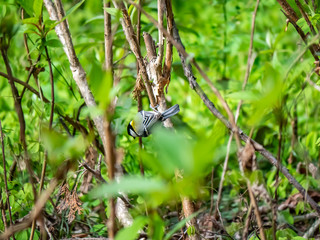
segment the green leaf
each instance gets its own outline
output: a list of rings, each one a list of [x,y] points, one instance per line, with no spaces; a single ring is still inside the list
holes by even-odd
[[[119,9],[115,8],[108,7],[110,8],[104,8],[105,11],[111,15],[116,17],[120,15],[120,13],[121,13]]]
[[[80,7],[85,1],[86,0],[83,0],[79,2],[69,9],[66,13],[65,17],[64,17],[59,21],[55,22],[48,31],[49,31],[55,27],[57,25],[62,22],[70,16],[68,15],[70,15]]]
[[[62,47],[62,46],[61,42],[57,39],[49,39],[51,40],[47,40],[45,43],[45,46],[53,47],[55,48]]]
[[[87,141],[80,135],[73,138],[66,136],[52,130],[44,129],[42,131],[42,140],[46,149],[48,150],[49,158],[50,162],[55,165],[59,165],[63,161],[66,159],[78,159],[82,155],[83,155],[87,145]]]
[[[139,230],[141,230],[148,222],[148,218],[147,218],[143,216],[138,216],[134,221],[132,225],[128,227],[121,229],[117,234],[115,238],[115,240],[123,240],[121,239],[132,240],[137,239],[137,238],[139,234]]]
[[[91,196],[95,198],[107,197],[111,197],[119,195],[119,192],[135,194],[145,194],[158,193],[164,191],[166,191],[167,187],[163,181],[153,178],[144,178],[140,176],[125,176],[120,179],[118,183],[114,181],[107,184],[104,184],[95,189],[91,191]]]
[[[96,16],[87,20],[86,21],[84,24],[85,25],[92,22],[97,21],[103,21],[104,20],[104,16],[103,15],[100,15]]]
[[[34,14],[36,18],[40,19],[42,15],[42,12],[43,0],[34,0],[33,4],[33,8]]]
[[[164,239],[165,240],[167,240],[171,238],[173,234],[179,230],[190,220],[195,217],[200,213],[198,212],[196,212],[192,214],[188,217],[182,220],[173,227],[166,235]],[[191,230],[190,230],[191,232],[193,231]]]
[[[33,8],[34,0],[18,0],[18,2],[27,13],[29,16],[33,16],[33,10],[34,12]]]
[[[25,24],[36,24],[36,26],[39,22],[39,19],[35,17],[30,17],[32,18],[27,18],[22,20],[22,23]]]
[[[86,0],[83,0],[79,2],[72,7],[68,10],[67,9],[66,16],[61,20],[63,21],[70,15],[80,7],[85,1]]]

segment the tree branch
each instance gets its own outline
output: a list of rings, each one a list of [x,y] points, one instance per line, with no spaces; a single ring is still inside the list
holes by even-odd
[[[74,49],[72,40],[68,25],[66,20],[56,26],[55,29],[56,33],[62,44],[70,64],[70,68],[74,79],[78,87],[85,102],[88,107],[96,107],[96,103],[94,98],[89,88],[86,78],[86,74],[82,66],[77,57]],[[61,1],[60,0],[56,0],[55,4],[50,0],[44,0],[44,4],[50,16],[50,20],[59,21],[65,16]],[[95,116],[93,120],[100,136],[104,145],[106,145],[105,139],[105,135],[103,121],[103,116]]]
[[[23,86],[29,90],[41,99],[41,96],[42,96],[42,100],[46,103],[47,103],[51,102],[45,97],[44,96],[40,95],[40,93],[30,85],[27,83],[21,80],[14,77],[13,76],[13,81],[17,83],[18,83]],[[8,79],[9,77],[8,75],[2,72],[0,72],[0,76],[1,76]]]

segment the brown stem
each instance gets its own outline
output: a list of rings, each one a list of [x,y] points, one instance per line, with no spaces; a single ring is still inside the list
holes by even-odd
[[[165,62],[163,68],[163,76],[168,83],[170,80],[171,73],[172,59],[172,44],[168,39],[166,42],[166,51]],[[172,5],[171,0],[165,0],[166,6],[167,24],[167,30],[170,35],[174,34],[173,33],[173,18]]]
[[[293,154],[294,150],[298,135],[298,123],[297,108],[297,104],[295,101],[293,109],[293,116],[291,122],[292,135],[291,138],[291,150],[290,155],[288,161],[289,164],[292,164],[294,162],[295,158],[295,156]]]
[[[46,98],[43,96],[35,89],[30,85],[27,83],[21,80],[14,77],[13,76],[13,80],[14,82],[19,84],[23,86],[27,89],[31,91],[31,92],[35,94],[46,103],[47,103],[51,102]],[[0,72],[0,76],[1,76],[8,79],[9,77],[8,75],[2,72]],[[40,97],[42,96],[42,98]]]
[[[9,199],[10,193],[8,189],[7,175],[6,170],[6,160],[5,155],[4,140],[4,136],[2,128],[1,119],[0,121],[0,125],[1,143],[2,155],[3,163],[4,179],[6,195],[6,202],[8,206],[9,217],[10,221],[10,226],[13,226],[13,222],[12,218],[10,202]],[[14,239],[15,239],[14,235],[13,238]],[[5,215],[4,216],[5,218]]]
[[[244,81],[242,86],[242,90],[244,90],[248,81],[250,74],[251,68],[253,63],[252,56],[253,45],[254,37],[255,22],[260,0],[257,0],[255,8],[253,13],[251,27],[251,32],[250,43],[248,52],[248,56],[247,65]],[[215,208],[215,211],[214,216],[217,217],[217,213],[219,205],[221,200],[223,184],[225,176],[227,169],[232,138],[233,134],[231,132],[231,134],[228,141],[227,147],[227,151],[225,159],[224,166],[220,181],[217,200]],[[243,101],[241,99],[238,104],[235,116],[235,122],[237,122],[241,107]]]
[[[163,54],[164,50],[164,46],[163,33],[161,29],[158,29],[158,55],[156,61],[156,66],[158,67],[162,67]],[[157,1],[158,15],[158,24],[161,26],[163,26],[164,7],[164,0],[159,0]]]
[[[121,23],[127,40],[129,43],[130,47],[136,58],[139,65],[140,70],[149,98],[152,107],[156,107],[157,105],[156,100],[154,96],[147,72],[145,64],[142,57],[140,48],[137,42],[137,38],[135,35],[131,21],[130,17],[124,4],[122,1],[117,1],[113,0],[115,7],[121,10],[123,18],[121,19]],[[139,8],[138,5],[135,4],[136,7]]]
[[[32,170],[29,156],[28,156],[26,140],[25,135],[25,121],[23,112],[21,104],[21,99],[19,95],[18,91],[14,83],[13,76],[9,61],[7,54],[7,50],[8,46],[5,42],[5,36],[0,39],[1,43],[1,52],[6,68],[9,82],[14,100],[14,105],[16,112],[18,116],[20,129],[19,141],[22,145],[24,152],[24,159],[29,175],[29,179],[32,186],[33,193],[35,202],[37,198],[37,196],[34,180],[33,178],[34,174]]]
[[[113,69],[113,61],[112,42],[112,37],[111,20],[111,16],[104,8],[104,31],[105,39],[104,43],[105,47],[105,66],[108,71],[112,71]],[[110,2],[105,0],[103,1],[104,7],[105,8],[110,8]]]
[[[52,67],[51,60],[49,56],[48,50],[46,46],[44,46],[45,51],[49,67],[50,78],[51,90],[51,109],[49,123],[49,129],[52,129],[53,118],[54,112],[54,106],[55,102],[54,93],[54,85],[53,72]]]
[[[313,35],[316,35],[316,32],[313,25],[312,24],[308,16],[303,9],[302,5],[299,0],[295,0],[295,2],[297,6],[298,7],[300,12],[304,18],[308,25]]]
[[[52,66],[50,57],[46,46],[44,46],[45,51],[47,60],[48,61],[50,77],[51,91],[51,109],[49,121],[49,128],[51,131],[52,127],[54,111],[54,106],[55,102],[54,95],[54,83]],[[43,188],[46,170],[48,155],[47,150],[44,155],[44,159],[41,174],[40,184],[39,187],[39,194],[41,194]],[[35,219],[32,223],[30,238],[28,239],[32,240],[33,238],[36,224],[36,220]],[[46,234],[46,230],[45,232],[42,228],[42,233]],[[42,222],[43,224],[43,217],[41,217]]]
[[[273,239],[276,240],[277,222],[277,218],[278,200],[278,195],[279,177],[279,163],[281,163],[281,157],[282,139],[282,132],[283,122],[282,115],[280,115],[279,131],[278,140],[278,146],[277,159],[278,163],[277,170],[275,178],[275,193],[272,205],[272,216],[273,214],[272,221],[272,229]]]
[[[108,177],[111,182],[115,177],[116,150],[115,147],[115,137],[112,131],[111,124],[111,117],[113,113],[115,106],[112,105],[116,102],[110,103],[108,114],[111,116],[106,116],[105,125],[105,129],[106,143],[109,143],[105,147],[105,158],[108,169]],[[111,15],[104,9],[104,25],[105,37],[104,36],[105,42],[105,53],[106,71],[110,73],[112,79],[113,81],[113,62],[112,43],[113,41],[111,25]],[[115,220],[116,216],[115,207],[116,209],[115,203],[115,199],[110,197],[109,202],[110,214],[109,218],[107,222],[108,232],[108,236],[111,240],[115,238],[116,230],[116,224]],[[110,7],[110,2],[105,0],[104,1],[104,8],[107,8]]]
[[[266,236],[265,235],[262,221],[257,202],[251,188],[249,181],[248,180],[247,185],[249,194],[251,202],[254,208],[254,212],[256,217],[257,222],[260,232],[260,236],[262,240],[266,240]]]
[[[287,12],[283,11],[284,15],[288,18],[290,22],[294,27],[306,45],[308,44],[307,37],[304,33],[302,29],[298,26],[295,19],[293,15],[289,15]],[[312,44],[308,47],[315,60],[315,61],[319,61],[319,58],[317,54],[316,49],[317,49],[316,44]]]
[[[252,213],[253,204],[254,203],[250,202],[249,210],[248,210],[246,219],[245,224],[244,230],[243,232],[242,239],[247,239],[249,231],[251,217]]]
[[[141,11],[138,7],[137,12],[138,10],[137,28],[137,42],[139,47],[140,47],[141,29]],[[143,144],[142,139],[143,138],[139,137],[139,163],[140,171],[141,175],[144,175],[144,168],[143,166],[141,153]],[[142,97],[140,89],[139,92],[137,95],[137,106],[138,112],[139,112],[143,110],[142,101]],[[137,64],[137,85],[140,77],[141,78],[139,73],[140,71],[139,64]],[[142,4],[142,1],[140,0],[138,1],[139,8]]]
[[[105,147],[105,154],[106,152],[105,158],[108,168],[108,176],[111,182],[114,179],[115,175],[115,164],[116,158],[115,145],[114,147],[115,139],[111,128],[111,124],[108,120],[104,123],[106,124],[105,127],[106,132],[105,135],[107,139],[106,138],[106,142],[110,143]],[[114,239],[116,233],[115,216],[116,218],[115,211],[115,200],[114,198],[110,198],[109,200],[110,216],[107,223],[108,229],[108,235],[109,239]]]
[[[33,220],[37,219],[42,210],[45,205],[51,194],[55,189],[58,184],[59,181],[65,178],[66,175],[72,165],[71,161],[67,161],[66,163],[59,167],[59,168],[55,174],[55,176],[51,181],[47,189],[44,191],[42,193],[36,202],[33,209],[32,210],[27,218],[21,223],[19,223],[9,227],[4,233],[0,234],[0,239],[6,239],[16,232],[21,231],[29,227],[31,224]]]
[[[286,0],[277,0],[278,2],[281,6],[287,15],[291,16],[292,19],[295,23],[299,18],[292,7],[289,4]]]
[[[36,61],[33,65],[31,65],[28,73],[27,80],[26,79],[25,83],[28,84],[32,74],[34,73],[34,75],[36,80],[37,78],[36,76],[37,74],[33,72],[35,71],[36,65],[40,60],[41,58],[41,54],[40,52]],[[24,94],[26,90],[26,86],[25,85],[21,93],[20,98],[22,99]]]

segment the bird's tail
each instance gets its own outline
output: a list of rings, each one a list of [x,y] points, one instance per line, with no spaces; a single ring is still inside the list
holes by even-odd
[[[162,121],[166,120],[166,119],[171,117],[178,113],[180,110],[179,105],[177,104],[173,106],[168,109],[162,113],[161,119]]]

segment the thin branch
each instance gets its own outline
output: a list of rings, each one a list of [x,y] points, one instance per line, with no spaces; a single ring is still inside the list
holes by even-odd
[[[45,45],[44,47],[45,51],[49,67],[50,78],[51,90],[51,109],[49,123],[49,129],[53,128],[52,127],[54,111],[55,98],[54,97],[54,84],[53,73],[51,61],[48,51],[47,47]]]
[[[141,28],[141,11],[139,7],[137,10],[138,11],[137,22],[137,42],[140,49]],[[143,177],[144,173],[144,167],[142,162],[142,158],[141,154],[143,145],[142,138],[143,137],[139,137],[139,154],[138,158],[139,162],[140,172]],[[137,111],[139,112],[143,110],[142,99],[141,91],[139,89],[139,91],[137,94]],[[139,73],[140,71],[139,64],[137,64],[137,77],[136,84],[140,84],[137,82],[139,82],[141,77]],[[140,8],[142,4],[142,0],[139,0],[138,3],[138,4]]]
[[[62,44],[70,64],[70,68],[73,75],[73,79],[74,79],[83,97],[85,102],[88,107],[95,107],[96,103],[91,91],[90,90],[86,78],[86,74],[76,55],[70,33],[68,25],[66,20],[56,26],[55,29],[56,33]],[[44,0],[44,4],[50,16],[50,20],[59,21],[64,18],[65,14],[60,0],[56,0],[55,4],[50,0]],[[103,122],[103,116],[95,116],[93,120],[100,136],[104,145],[106,145],[105,140],[105,135]]]
[[[163,33],[161,29],[158,29],[158,55],[156,61],[156,65],[157,67],[161,67],[163,58],[164,48],[164,44]],[[158,15],[158,24],[161,26],[163,26],[164,8],[164,0],[159,0],[157,1]]]
[[[309,239],[309,238],[313,236],[316,230],[319,229],[320,221],[320,219],[317,219],[308,230],[303,236],[303,238]]]
[[[27,89],[29,90],[41,99],[45,102],[45,103],[49,103],[50,101],[45,97],[40,94],[39,92],[30,85],[27,83],[21,80],[14,77],[13,76],[13,81],[16,83],[18,83],[23,86]],[[1,76],[8,79],[9,77],[8,75],[2,72],[0,72],[0,76]],[[42,96],[43,97],[42,98],[40,97]]]
[[[29,176],[30,184],[31,182],[34,198],[35,202],[37,198],[37,196],[34,180],[33,178],[34,174],[32,169],[31,166],[30,159],[28,155],[27,148],[25,133],[25,129],[26,127],[25,122],[24,115],[21,104],[21,99],[19,95],[18,91],[14,83],[13,76],[11,68],[7,54],[8,46],[5,42],[5,37],[1,37],[3,38],[0,38],[1,44],[1,52],[5,65],[7,71],[8,79],[11,88],[12,94],[14,101],[14,105],[16,112],[18,116],[20,129],[19,140],[19,141],[22,145],[22,146],[24,153],[24,159]]]
[[[247,215],[246,217],[244,230],[242,235],[242,239],[247,239],[249,231],[251,217],[252,213],[253,204],[254,203],[250,202],[249,210],[247,211]]]
[[[291,16],[291,17],[294,22],[298,21],[299,17],[297,15],[294,10],[286,0],[277,0],[278,2],[286,13],[287,15]]]
[[[166,42],[166,51],[165,62],[163,68],[163,76],[168,83],[170,82],[171,75],[172,57],[172,44],[168,39]],[[170,35],[174,34],[173,33],[173,16],[171,0],[165,0],[166,6],[167,24],[167,30]]]
[[[115,146],[115,137],[112,131],[111,124],[111,117],[114,115],[115,101],[114,100],[110,105],[106,115],[106,119],[104,124],[106,140],[108,144],[104,146],[105,154],[105,159],[108,169],[108,177],[110,181],[114,180],[115,176],[116,151]],[[111,20],[111,14],[107,13],[106,8],[110,7],[110,2],[105,0],[103,1],[104,7],[104,30],[105,34],[104,38],[105,46],[105,54],[106,70],[110,75],[113,81],[114,80],[113,73],[113,58],[112,47],[113,41],[112,37]],[[109,239],[114,239],[116,234],[116,225],[115,221],[116,215],[115,202],[115,198],[110,198],[109,203],[110,215],[107,222],[108,234]],[[116,84],[112,81],[114,86]]]
[[[4,233],[0,234],[0,239],[6,239],[16,232],[21,231],[29,227],[31,224],[33,220],[37,219],[42,210],[50,196],[57,186],[59,182],[60,181],[65,178],[65,177],[72,165],[72,161],[67,161],[61,166],[59,168],[55,174],[55,176],[50,182],[47,189],[44,191],[42,193],[37,200],[32,210],[27,218],[21,223],[16,224],[8,228]]]
[[[306,80],[314,89],[320,92],[320,86],[319,86],[310,79],[312,75],[315,71],[314,70],[309,74],[307,75]]]
[[[256,218],[260,233],[260,236],[262,240],[266,240],[266,236],[265,235],[262,221],[257,202],[250,186],[249,180],[248,182],[247,180],[247,185],[250,198],[252,204],[254,208],[254,213],[255,211]]]
[[[298,26],[294,17],[294,16],[291,15],[284,11],[282,11],[287,18],[288,18],[290,22],[294,27],[306,45],[308,45],[308,42],[307,35],[305,35],[302,29]],[[317,51],[317,49],[316,44],[312,44],[308,46],[308,47],[315,60],[315,61],[319,61],[319,58],[316,51]]]
[[[283,122],[283,118],[281,112],[280,112],[280,116],[278,142],[278,149],[277,156],[278,164],[275,179],[275,190],[274,199],[272,205],[272,228],[273,240],[276,240],[277,222],[277,217],[278,201],[278,197],[279,177],[279,163],[281,163],[281,159],[282,139],[282,134]],[[283,111],[282,110],[281,107],[279,111]]]
[[[313,25],[312,24],[308,16],[303,9],[302,5],[299,0],[295,0],[295,2],[297,6],[298,7],[300,12],[304,18],[308,25],[313,35],[316,35],[316,32]]]
[[[250,45],[249,46],[248,55],[247,66],[244,81],[242,86],[242,90],[244,90],[248,81],[253,63],[252,55],[253,49],[254,33],[256,16],[260,1],[258,0],[257,0],[255,8],[253,13],[251,27]],[[215,207],[215,211],[214,216],[217,217],[217,214],[221,199],[222,193],[223,184],[225,176],[227,169],[232,137],[233,137],[233,133],[232,132],[228,140],[226,156],[225,158],[223,170],[221,177],[219,186],[218,195]],[[243,102],[244,101],[240,100],[237,106],[237,108],[235,116],[235,122],[237,122],[242,104]]]
[[[6,170],[6,160],[5,155],[4,140],[4,136],[2,128],[1,119],[0,122],[0,127],[1,141],[2,157],[3,163],[4,179],[5,187],[6,197],[6,201],[8,208],[10,222],[10,226],[13,226],[13,222],[12,217],[11,208],[9,199],[10,193],[8,189],[7,175]],[[14,239],[15,239],[14,235],[13,238]],[[3,216],[4,218],[6,217],[4,216]]]
[[[36,80],[37,78],[38,73],[34,72],[36,71],[35,67],[36,69],[36,63],[37,65],[41,58],[41,53],[39,53],[38,57],[35,63],[34,64],[30,66],[27,78],[28,79],[24,82],[27,84],[28,84],[31,77],[31,73],[32,75],[33,73]],[[21,93],[20,98],[22,99],[24,94],[26,90],[26,86],[25,85]],[[36,81],[37,83],[37,80]]]
[[[122,11],[122,14],[123,18],[121,19],[121,23],[127,40],[129,44],[131,49],[135,56],[139,65],[140,70],[149,98],[152,107],[156,107],[157,105],[156,100],[153,93],[150,81],[147,74],[147,70],[142,57],[140,48],[137,42],[137,38],[135,35],[131,21],[126,8],[123,2],[121,1],[117,1],[113,0],[113,3],[115,7]],[[138,9],[140,7],[135,4],[135,5]]]

